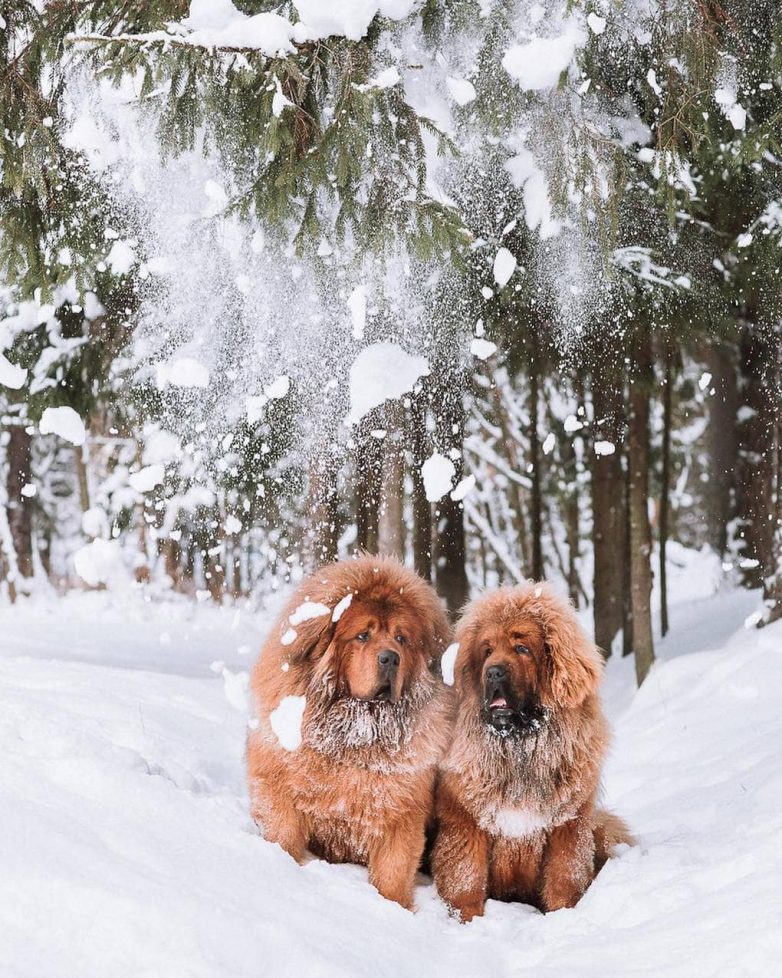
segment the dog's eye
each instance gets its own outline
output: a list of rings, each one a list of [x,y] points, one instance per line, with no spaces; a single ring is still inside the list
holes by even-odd
[[[357,640],[361,642],[366,642],[369,637],[369,631],[363,631],[357,635]]]
[[[404,635],[400,634],[399,634],[395,636],[395,640],[401,645],[403,645],[406,643],[406,639]]]
[[[522,644],[515,644],[515,653],[522,655],[530,655],[530,649],[526,646]]]
[[[484,654],[484,659],[488,659],[492,653],[492,649],[487,647],[484,651],[483,656]]]

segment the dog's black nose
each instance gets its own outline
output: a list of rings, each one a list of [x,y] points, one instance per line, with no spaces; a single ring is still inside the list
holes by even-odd
[[[499,683],[506,679],[507,673],[506,667],[503,665],[493,665],[487,669],[486,676],[488,681]]]
[[[398,667],[400,659],[398,653],[392,650],[383,650],[378,655],[378,661],[381,667],[385,669],[394,669]]]

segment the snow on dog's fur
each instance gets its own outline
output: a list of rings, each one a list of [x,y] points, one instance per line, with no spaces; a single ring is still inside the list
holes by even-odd
[[[323,567],[298,588],[269,637],[253,672],[251,684],[259,721],[248,737],[247,758],[252,814],[266,839],[277,842],[298,860],[307,848],[332,862],[355,862],[368,866],[371,881],[383,895],[411,908],[414,876],[419,866],[432,810],[436,765],[444,750],[446,694],[439,676],[440,657],[450,638],[450,628],[441,604],[432,587],[391,558],[365,556]],[[288,696],[305,697],[300,734],[292,739],[296,749],[286,749],[275,734],[273,713]]]
[[[457,628],[456,699],[449,749],[441,765],[436,798],[437,835],[432,857],[433,874],[440,895],[465,922],[483,913],[486,897],[527,902],[548,910],[574,906],[617,842],[631,841],[627,828],[619,818],[596,808],[601,768],[609,736],[597,693],[603,665],[599,652],[582,631],[569,604],[544,584],[529,583],[497,590],[468,604]]]

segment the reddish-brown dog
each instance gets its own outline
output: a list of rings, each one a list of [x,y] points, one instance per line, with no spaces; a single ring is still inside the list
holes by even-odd
[[[449,638],[450,627],[438,597],[426,582],[391,558],[364,556],[322,568],[297,589],[262,650],[251,681],[258,712],[258,725],[248,736],[247,757],[252,814],[266,839],[277,842],[299,861],[307,848],[331,862],[354,862],[368,866],[370,879],[382,895],[411,908],[414,879],[423,851],[427,826],[432,816],[436,765],[443,752],[447,733],[445,688],[439,678],[440,658]],[[279,705],[304,707],[300,730],[279,738]],[[287,696],[306,699],[284,703]]]
[[[486,897],[527,902],[547,911],[575,905],[616,843],[632,841],[622,820],[596,808],[601,766],[609,738],[597,693],[603,665],[599,652],[582,631],[569,604],[545,585],[532,583],[498,590],[469,604],[457,628],[458,653],[455,670],[456,705],[450,747],[442,763],[438,781],[436,807],[438,830],[431,861],[438,893],[464,922],[483,914]]]

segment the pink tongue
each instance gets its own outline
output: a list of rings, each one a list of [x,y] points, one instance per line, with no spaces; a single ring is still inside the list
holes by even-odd
[[[490,704],[490,708],[507,708],[507,702],[505,698],[499,696],[494,699]]]

